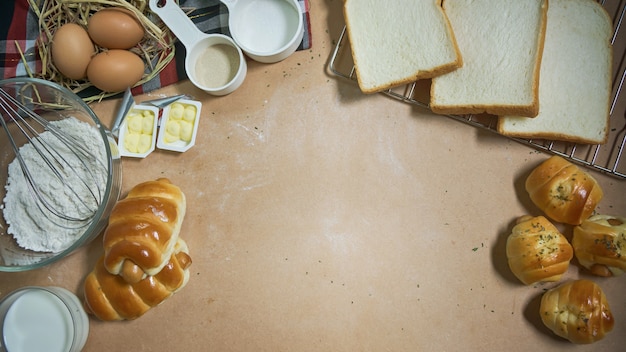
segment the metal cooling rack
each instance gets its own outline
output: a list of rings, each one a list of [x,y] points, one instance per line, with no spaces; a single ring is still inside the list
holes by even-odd
[[[558,155],[585,167],[622,179],[626,179],[626,160],[621,160],[626,152],[626,91],[626,64],[626,9],[626,0],[600,1],[611,17],[614,24],[614,33],[612,40],[614,58],[613,65],[613,87],[610,111],[610,124],[609,137],[607,143],[603,145],[586,145],[539,139],[526,139],[506,137],[539,150]],[[356,74],[350,49],[349,41],[345,26],[331,56],[329,66],[330,71],[336,75],[350,80],[356,83]],[[430,80],[422,80],[407,85],[394,88],[381,93],[399,101],[428,109]],[[497,131],[497,117],[488,115],[445,115],[453,119],[475,127],[490,131],[500,135]]]

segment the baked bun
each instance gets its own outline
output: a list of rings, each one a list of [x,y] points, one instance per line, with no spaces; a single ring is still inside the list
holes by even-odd
[[[581,225],[574,228],[572,242],[575,255],[581,265],[591,271],[594,275],[603,276],[614,276],[623,274],[626,269],[626,218],[616,217],[605,215],[595,215],[584,221]]]
[[[573,255],[573,249],[567,240],[549,220],[542,216],[535,217],[525,216],[519,218],[507,240],[506,247],[506,253],[510,269],[518,279],[527,285],[543,281],[558,281],[567,270]]]
[[[589,280],[578,280],[563,284],[544,293],[541,300],[540,309],[541,318],[544,324],[557,335],[577,344],[588,344],[600,340],[613,329],[614,320],[604,293],[598,285]]]
[[[148,276],[136,283],[130,284],[121,276],[109,273],[104,266],[103,257],[99,260],[93,270],[87,277],[84,284],[84,305],[87,312],[104,321],[125,320],[131,320],[140,317],[151,308],[159,304],[186,285],[189,278],[189,269],[191,262],[187,245],[180,237],[176,243],[175,250],[161,271],[153,276]]]
[[[173,185],[168,179],[162,178],[154,181],[150,181],[139,184],[132,188],[125,199],[118,201],[113,208],[109,218],[109,222],[103,236],[104,254],[104,266],[110,273],[121,276],[130,283],[135,283],[149,275],[155,275],[161,271],[173,252],[180,230],[186,209],[185,197],[180,188]]]
[[[570,162],[559,156],[552,156],[533,170],[525,181],[525,188],[534,204],[550,218],[555,221],[572,225],[579,225],[592,214],[603,196],[603,192],[596,180],[591,176]]]

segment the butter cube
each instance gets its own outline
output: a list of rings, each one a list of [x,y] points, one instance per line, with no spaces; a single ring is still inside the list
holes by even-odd
[[[175,120],[179,120],[183,118],[184,112],[185,109],[183,105],[179,103],[173,103],[170,109],[169,118]]]
[[[124,146],[126,150],[132,153],[137,153],[139,141],[139,138],[140,134],[136,133],[129,133],[125,135],[124,142]]]
[[[184,112],[183,119],[188,122],[193,123],[196,117],[196,107],[192,105],[189,105],[185,107]]]
[[[152,144],[152,139],[150,135],[145,134],[141,134],[139,137],[137,147],[137,152],[139,153],[143,153],[147,152],[150,148]]]
[[[179,136],[177,135],[173,135],[166,131],[164,135],[163,141],[166,143],[174,143],[178,141],[179,140]]]
[[[152,135],[153,131],[154,121],[154,114],[150,113],[149,116],[144,115],[142,119],[142,133],[149,135]]]
[[[190,142],[192,138],[193,130],[193,124],[186,121],[181,121],[180,124],[180,137],[183,141]]]
[[[128,129],[130,132],[137,133],[141,133],[142,129],[142,122],[143,118],[142,115],[135,113],[130,113],[127,117],[128,121],[127,123]]]
[[[170,133],[171,134],[178,136],[180,135],[180,125],[178,121],[168,120],[167,124],[166,125],[166,131]]]

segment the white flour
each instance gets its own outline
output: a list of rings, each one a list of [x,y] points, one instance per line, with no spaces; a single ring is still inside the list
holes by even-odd
[[[36,184],[55,210],[63,214],[84,218],[85,207],[81,202],[94,204],[95,200],[89,191],[82,185],[80,180],[92,181],[95,175],[96,184],[91,186],[96,193],[97,204],[101,204],[108,172],[106,168],[106,151],[98,130],[87,123],[72,117],[51,123],[65,134],[73,136],[77,141],[96,157],[78,158],[68,147],[49,131],[43,132],[37,137],[58,152],[74,169],[69,168],[61,169],[63,182],[53,174],[51,168],[45,165],[42,158],[33,146],[33,142],[26,144],[19,149]],[[9,166],[5,197],[3,201],[3,214],[8,227],[7,233],[13,236],[21,247],[39,252],[58,252],[68,247],[81,235],[90,222],[89,220],[71,221],[59,217],[45,208],[36,199],[22,171],[20,164],[16,158]],[[89,214],[93,215],[95,208],[90,208]]]

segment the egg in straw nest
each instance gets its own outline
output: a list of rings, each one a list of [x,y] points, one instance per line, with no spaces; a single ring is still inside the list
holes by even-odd
[[[36,52],[41,62],[41,70],[36,72],[27,65],[26,69],[29,76],[56,82],[77,94],[87,102],[98,101],[110,96],[117,95],[128,87],[136,87],[153,79],[173,60],[175,52],[174,37],[169,30],[150,10],[145,0],[28,0],[31,8],[37,17],[40,33],[36,41]],[[110,37],[124,39],[135,35],[136,43],[117,45],[95,36],[91,27],[98,17],[100,28],[105,27],[107,32],[115,30],[123,31],[124,35],[110,33]],[[108,84],[122,79],[122,84]],[[118,79],[110,79],[117,75]],[[138,37],[136,31],[141,33]]]

